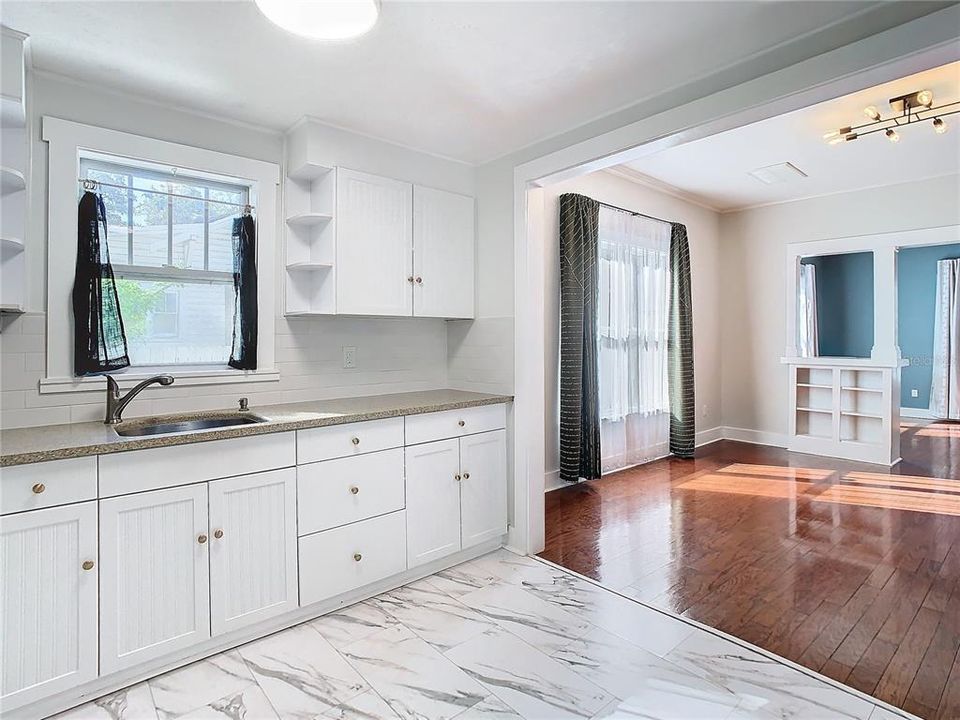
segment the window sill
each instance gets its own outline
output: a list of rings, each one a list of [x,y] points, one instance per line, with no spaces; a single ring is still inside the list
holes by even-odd
[[[222,385],[244,383],[275,382],[280,380],[280,373],[274,369],[259,369],[255,371],[245,371],[229,369],[193,368],[179,368],[137,368],[133,372],[111,373],[122,390],[129,389],[141,381],[162,373],[172,374],[176,378],[175,386]],[[103,376],[89,376],[81,378],[41,378],[39,385],[39,394],[48,394],[82,392],[103,392],[105,387]]]

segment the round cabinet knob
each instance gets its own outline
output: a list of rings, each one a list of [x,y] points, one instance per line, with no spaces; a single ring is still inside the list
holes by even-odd
[[[407,279],[408,282],[412,283],[414,282],[414,278],[413,276],[409,276]]]
[[[455,474],[455,480],[459,482],[460,480],[461,482],[461,475],[457,474],[456,476]]]
[[[88,571],[94,568],[94,562],[90,560],[89,560],[82,562],[82,566],[83,570]]]
[[[46,488],[43,483],[37,483],[32,486],[32,492],[36,494],[40,494],[44,492]]]
[[[351,440],[352,444],[353,444],[356,446],[360,444],[360,439],[357,437],[353,437]]]
[[[418,284],[422,284],[423,280],[422,281],[422,277],[418,276],[417,278],[416,276],[415,282]]]
[[[463,427],[465,426],[465,421],[463,420],[459,420],[458,422],[458,426]]]
[[[223,537],[224,533],[222,529],[216,529],[214,533],[214,537],[217,539],[221,539]]]
[[[350,486],[349,490],[351,494],[356,495],[359,493],[359,488],[356,486]]]
[[[202,544],[206,543],[208,539],[207,535],[203,534],[200,534],[197,538],[197,543]]]
[[[362,555],[359,553],[354,553],[353,558],[356,562],[360,562],[362,559]]]
[[[464,480],[470,479],[469,478],[470,476],[468,472],[464,472],[462,476]]]

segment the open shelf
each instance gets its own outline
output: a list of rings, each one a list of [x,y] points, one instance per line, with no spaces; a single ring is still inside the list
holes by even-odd
[[[833,370],[830,368],[808,367],[797,367],[797,384],[816,386],[828,387],[832,389],[833,385]]]
[[[0,194],[5,195],[20,191],[26,189],[26,181],[23,173],[13,168],[5,166],[0,166]]]
[[[0,248],[4,257],[10,256],[24,251],[24,243],[22,239],[10,237],[0,237]]]
[[[882,394],[884,390],[877,388],[855,387],[842,387],[841,389],[844,391],[854,392],[871,393]]]
[[[2,304],[0,307],[0,314],[7,314],[16,315],[23,314],[25,311],[22,305]]]
[[[286,269],[292,271],[313,271],[328,270],[332,268],[334,264],[327,262],[301,261],[299,262],[287,263]]]
[[[833,415],[832,410],[823,408],[801,407],[797,407],[797,412],[816,413],[829,415]]]
[[[288,178],[299,181],[313,181],[331,172],[333,168],[322,164],[306,161],[290,169],[287,173]]]
[[[871,418],[879,420],[882,420],[882,416],[877,414],[866,413],[860,412],[855,412],[841,411],[841,416],[852,417]]]
[[[797,387],[803,388],[824,389],[828,390],[832,390],[832,385],[828,384],[799,383],[797,383]]]
[[[322,224],[332,219],[332,214],[328,213],[310,212],[302,212],[288,217],[286,221],[289,226],[308,227]]]

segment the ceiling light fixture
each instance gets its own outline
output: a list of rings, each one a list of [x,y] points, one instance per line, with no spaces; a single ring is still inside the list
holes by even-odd
[[[327,40],[339,40],[357,37],[369,31],[377,21],[380,9],[380,0],[255,0],[259,9],[267,18],[280,27],[292,33],[309,38]]]
[[[836,145],[854,140],[862,136],[882,131],[891,142],[899,142],[900,136],[897,130],[907,125],[920,122],[932,121],[933,127],[937,134],[944,134],[948,129],[942,118],[951,115],[960,113],[960,102],[954,102],[934,107],[932,90],[922,90],[890,99],[889,104],[895,114],[885,120],[877,108],[871,105],[863,109],[864,115],[871,121],[860,125],[844,127],[824,134],[823,138],[829,145]]]

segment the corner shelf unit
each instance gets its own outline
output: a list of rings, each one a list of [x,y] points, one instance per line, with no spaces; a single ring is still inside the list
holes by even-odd
[[[336,168],[305,161],[292,164],[287,173],[284,190],[285,235],[284,270],[284,313],[289,316],[327,315],[336,313],[336,230],[335,217],[337,173]]]
[[[790,368],[789,450],[881,464],[889,466],[899,461],[899,366],[893,367],[858,358],[783,358]]]
[[[29,127],[27,121],[27,112],[24,56],[27,36],[2,26],[2,45],[4,70],[0,90],[0,141],[3,147],[3,163],[0,167],[0,314],[23,314],[26,300],[26,234],[28,211]]]

